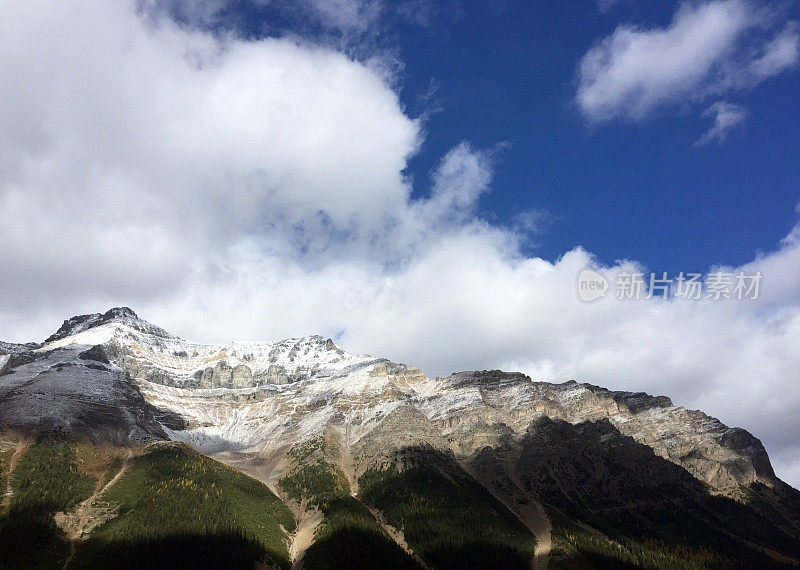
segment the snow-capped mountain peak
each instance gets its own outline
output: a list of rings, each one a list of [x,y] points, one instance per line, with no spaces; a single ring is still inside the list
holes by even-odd
[[[575,425],[604,421],[623,435],[651,448],[657,455],[679,465],[720,492],[726,493],[753,482],[771,483],[775,478],[762,444],[745,430],[730,428],[704,414],[673,405],[668,397],[608,390],[572,381],[559,384],[535,381],[522,374],[497,371],[462,372],[443,379],[428,379],[418,368],[341,350],[331,339],[316,335],[270,342],[193,343],[174,336],[138,317],[133,311],[122,306],[106,312],[72,317],[40,346],[0,345],[0,404],[5,405],[7,418],[50,417],[52,422],[72,425],[75,407],[97,406],[100,412],[80,413],[92,417],[118,405],[127,410],[122,416],[131,418],[149,406],[152,419],[137,423],[138,429],[161,424],[153,433],[187,442],[204,451],[245,451],[268,457],[331,429],[342,430],[350,443],[360,441],[390,418],[403,432],[391,434],[407,441],[446,447],[458,456],[468,457],[485,447],[524,437],[531,425],[545,417]],[[53,387],[58,396],[41,400],[45,385]],[[133,425],[130,421],[116,418],[113,426]],[[34,410],[31,402],[43,402]],[[64,401],[70,407],[58,411]]]
[[[116,307],[105,312],[76,316],[64,321],[61,327],[37,349],[42,353],[70,346],[95,346],[102,345],[116,363],[129,372],[134,379],[173,387],[193,389],[230,388],[248,388],[263,385],[281,385],[303,380],[333,377],[385,361],[366,355],[350,354],[337,347],[332,339],[317,335],[284,339],[272,342],[231,342],[224,344],[203,344],[186,341],[138,317],[134,311],[126,307]]]
[[[162,329],[139,318],[133,310],[127,307],[115,307],[103,313],[97,313],[75,316],[64,321],[60,328],[52,335],[45,340],[45,348],[50,347],[65,346],[69,344],[100,344],[109,340],[108,333],[123,327],[145,334],[163,338],[177,338]],[[102,328],[102,331],[93,330],[98,328]]]

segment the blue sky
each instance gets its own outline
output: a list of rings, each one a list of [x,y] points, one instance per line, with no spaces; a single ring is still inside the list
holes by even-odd
[[[622,3],[602,15],[592,3],[495,2],[462,11],[455,22],[437,20],[431,27],[405,27],[400,35],[405,68],[403,100],[411,109],[433,81],[441,108],[428,122],[428,138],[421,154],[410,165],[416,179],[425,179],[437,159],[454,140],[465,138],[484,148],[502,142],[510,143],[498,153],[493,190],[480,204],[488,215],[510,224],[522,209],[544,209],[550,214],[546,240],[536,235],[534,252],[552,259],[576,245],[585,244],[606,264],[627,256],[639,260],[655,271],[701,270],[715,264],[741,265],[760,250],[771,250],[795,223],[794,207],[800,197],[800,93],[797,72],[770,79],[749,92],[735,94],[734,100],[748,109],[747,121],[724,141],[698,148],[691,145],[708,129],[711,119],[697,116],[697,106],[659,110],[639,122],[621,121],[599,127],[587,126],[573,104],[576,66],[582,55],[621,22],[633,22],[645,28],[668,23],[675,9],[675,2]]]
[[[0,265],[0,340],[43,340],[68,317],[124,305],[169,331],[196,342],[279,339],[317,333],[332,337],[344,348],[418,366],[431,377],[472,369],[518,370],[546,381],[581,380],[615,389],[648,391],[750,430],[763,440],[781,477],[800,486],[800,270],[799,178],[800,10],[795,2],[743,0],[651,1],[628,0],[575,3],[323,0],[133,0],[120,4],[96,0],[62,0],[44,5],[23,0],[0,1]],[[607,295],[593,303],[582,302],[575,285],[586,268],[614,279],[626,272],[708,272],[723,264],[729,271],[763,275],[759,299],[644,299],[626,302]]]
[[[410,109],[433,81],[438,87],[434,97],[442,109],[428,120],[426,145],[409,167],[416,179],[423,179],[454,140],[467,139],[484,149],[501,142],[509,143],[497,155],[493,189],[480,203],[486,215],[509,225],[521,210],[544,209],[551,215],[546,237],[537,236],[534,252],[551,259],[579,244],[588,247],[606,264],[629,256],[657,271],[701,270],[715,264],[741,265],[757,252],[772,250],[796,222],[795,206],[800,198],[800,85],[796,70],[769,79],[752,89],[733,93],[730,101],[747,109],[747,118],[724,141],[693,147],[713,121],[698,115],[713,99],[655,110],[639,121],[618,121],[589,127],[574,104],[576,68],[583,54],[620,24],[631,22],[643,28],[668,25],[676,8],[675,2],[622,2],[603,14],[591,3],[490,2],[464,9],[455,22],[437,20],[429,27],[403,27],[400,36],[404,69],[402,99]],[[795,3],[787,16],[797,18],[800,10]]]
[[[800,193],[800,85],[794,64],[756,84],[726,90],[713,96],[687,97],[656,108],[635,119],[617,119],[597,124],[586,120],[575,100],[579,65],[585,54],[620,26],[634,26],[646,32],[670,27],[680,4],[673,1],[642,2],[623,0],[617,2],[583,3],[504,1],[473,3],[396,2],[383,4],[378,13],[361,14],[363,22],[330,30],[323,20],[277,2],[227,2],[207,26],[222,32],[234,29],[250,37],[299,35],[341,42],[344,50],[358,58],[370,49],[389,52],[398,59],[397,92],[409,115],[425,117],[425,141],[405,170],[414,180],[414,196],[428,195],[433,171],[450,148],[466,139],[479,149],[496,149],[492,190],[480,199],[481,215],[492,223],[519,227],[519,216],[530,211],[537,223],[524,247],[528,253],[554,260],[577,245],[589,248],[604,265],[623,259],[636,259],[652,271],[704,271],[714,265],[742,265],[759,252],[772,251],[794,225]],[[703,112],[718,99],[742,109],[746,116],[720,139],[696,146],[715,120]],[[776,14],[766,26],[775,30],[800,17],[796,2],[750,4]],[[176,18],[192,21],[188,4],[178,4]],[[734,43],[752,50],[760,46],[745,34]],[[347,2],[331,2],[332,10],[341,10]]]

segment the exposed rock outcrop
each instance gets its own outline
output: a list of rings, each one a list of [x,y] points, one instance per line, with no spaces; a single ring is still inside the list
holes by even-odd
[[[64,385],[84,384],[76,379],[93,378],[91,387],[78,397],[112,408],[115,398],[129,401],[132,393],[141,393],[157,411],[143,431],[155,433],[162,418],[176,437],[197,445],[229,446],[236,449],[255,445],[268,453],[317,435],[329,425],[342,427],[359,463],[384,462],[386,448],[424,444],[467,458],[486,447],[502,448],[522,439],[533,424],[545,418],[574,424],[607,421],[620,433],[653,450],[656,455],[679,466],[718,493],[733,495],[756,482],[772,488],[777,481],[761,442],[743,429],[730,428],[705,414],[674,405],[668,397],[635,392],[616,392],[589,384],[536,382],[524,375],[496,370],[459,372],[442,379],[429,379],[417,368],[374,357],[346,354],[329,338],[314,336],[269,343],[232,343],[225,345],[203,345],[186,342],[139,318],[125,307],[69,319],[42,345],[4,345],[0,391],[6,395],[5,416],[16,415],[10,402],[27,409],[15,395],[28,394],[27,382],[43,386],[50,377],[71,378]],[[106,394],[111,404],[92,399],[94,392]]]

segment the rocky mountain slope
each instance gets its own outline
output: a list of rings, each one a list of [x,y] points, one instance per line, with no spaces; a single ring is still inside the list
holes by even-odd
[[[324,568],[372,545],[374,558],[412,567],[490,567],[602,567],[610,561],[632,567],[727,567],[732,564],[794,565],[800,552],[800,494],[777,478],[758,438],[699,412],[675,406],[668,397],[610,390],[572,381],[558,384],[536,381],[522,374],[497,371],[459,372],[445,378],[428,378],[416,367],[343,351],[330,339],[314,336],[267,343],[193,344],[137,317],[129,308],[115,308],[105,313],[72,317],[42,344],[0,344],[0,430],[29,437],[57,431],[71,441],[139,448],[164,439],[184,443],[262,481],[292,509],[298,530],[285,536],[292,563]],[[342,550],[342,529],[361,546]],[[452,522],[443,528],[434,522],[450,516]],[[474,509],[460,510],[465,499]]]

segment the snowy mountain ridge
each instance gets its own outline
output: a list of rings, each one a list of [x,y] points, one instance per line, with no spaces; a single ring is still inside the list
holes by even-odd
[[[274,383],[279,384],[291,377],[319,376],[323,377],[335,375],[352,366],[375,360],[366,355],[350,355],[336,347],[332,340],[316,335],[273,342],[236,342],[206,345],[186,341],[140,319],[132,310],[123,307],[112,309],[104,314],[83,315],[66,320],[57,333],[48,338],[38,351],[47,351],[71,345],[95,345],[112,343],[133,360],[128,365],[140,364],[150,371],[162,370],[173,383],[191,384],[189,378],[223,361],[232,366],[246,366],[252,374],[264,376],[272,367]]]
[[[185,341],[141,319],[129,308],[116,308],[104,313],[72,317],[41,345],[1,345],[0,355],[0,423],[16,427],[46,424],[69,430],[86,430],[96,435],[98,422],[119,438],[168,438],[185,442],[205,453],[244,455],[266,465],[279,465],[289,447],[316,437],[335,435],[348,449],[361,450],[354,467],[356,474],[386,458],[384,447],[425,444],[444,450],[466,460],[485,448],[511,445],[525,437],[532,425],[543,417],[576,425],[586,422],[606,421],[623,435],[651,448],[656,455],[679,465],[718,493],[731,494],[754,482],[773,485],[776,479],[762,444],[744,429],[730,428],[703,413],[672,405],[668,397],[626,392],[613,392],[590,384],[537,382],[522,374],[497,371],[460,372],[443,379],[426,377],[418,368],[341,350],[331,339],[315,336],[263,343],[198,344]]]

